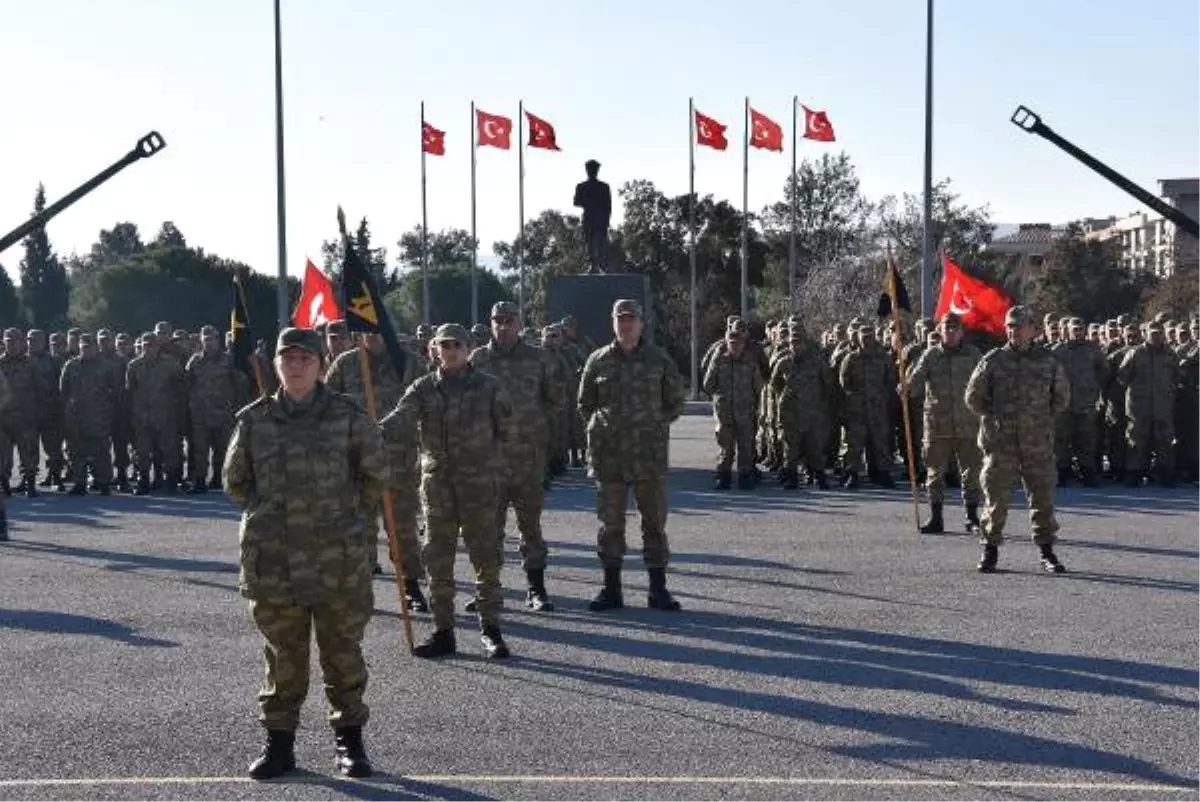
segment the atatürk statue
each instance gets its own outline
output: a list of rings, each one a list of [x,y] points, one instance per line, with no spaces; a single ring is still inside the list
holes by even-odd
[[[611,194],[609,186],[597,178],[600,165],[596,160],[589,160],[584,164],[589,179],[578,184],[575,190],[574,206],[583,208],[582,226],[588,254],[589,272],[604,272],[607,266],[608,236],[612,205]]]

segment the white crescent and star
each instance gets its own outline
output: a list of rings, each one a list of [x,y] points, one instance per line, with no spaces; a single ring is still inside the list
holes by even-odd
[[[698,131],[701,137],[705,139],[711,139],[713,136],[707,122],[703,121],[698,121]]]
[[[319,293],[315,295],[310,303],[309,313],[309,317],[312,322],[313,327],[317,326],[330,320],[324,315],[325,297],[324,293]]]
[[[483,128],[485,136],[490,139],[496,139],[505,135],[503,127],[497,120],[488,119],[484,121]]]
[[[949,311],[958,315],[965,315],[971,312],[974,305],[972,300],[967,296],[963,294],[957,281],[956,281],[952,289],[951,298],[949,305]]]

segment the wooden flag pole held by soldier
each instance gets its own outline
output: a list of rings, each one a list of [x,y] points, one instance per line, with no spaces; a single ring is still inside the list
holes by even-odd
[[[904,383],[906,368],[902,338],[902,323],[896,281],[896,270],[889,245],[888,251],[886,287],[890,299],[894,324],[893,345],[897,357],[900,385]],[[901,392],[902,415],[907,455],[907,468],[912,496],[915,525],[920,532],[920,513],[917,489],[909,403],[909,396],[907,392]]]

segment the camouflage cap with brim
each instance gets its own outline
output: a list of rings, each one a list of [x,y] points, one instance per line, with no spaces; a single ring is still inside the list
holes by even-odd
[[[320,356],[322,352],[320,335],[313,329],[290,327],[281,331],[277,340],[276,351],[277,355],[293,349],[301,349]]]
[[[467,343],[469,335],[466,330],[462,325],[454,323],[443,324],[437,328],[432,338],[432,342],[455,341],[461,343]]]
[[[520,317],[519,310],[517,304],[509,301],[501,301],[495,303],[492,307],[490,316],[492,320],[515,319]]]
[[[612,317],[632,316],[641,318],[643,314],[641,305],[638,301],[631,299],[622,299],[616,301],[613,306],[612,313]]]
[[[1034,322],[1034,317],[1032,311],[1029,307],[1017,305],[1010,308],[1007,312],[1005,318],[1006,325],[1016,325],[1029,324]]]

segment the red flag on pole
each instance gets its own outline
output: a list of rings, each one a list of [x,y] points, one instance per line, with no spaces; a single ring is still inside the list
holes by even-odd
[[[1005,315],[1013,303],[1004,291],[966,273],[948,256],[943,256],[943,275],[936,316],[940,321],[949,311],[960,315],[965,328],[986,332],[1001,336],[1005,335]]]
[[[529,136],[528,145],[531,147],[557,151],[561,149],[556,144],[556,134],[552,125],[546,121],[526,111],[525,113],[529,126]]]
[[[433,155],[441,156],[445,155],[445,132],[437,129],[427,122],[423,123],[422,142],[422,148],[424,152]]]
[[[782,152],[783,148],[783,131],[780,125],[761,113],[751,109],[751,138],[749,144],[757,148]]]
[[[490,114],[477,109],[476,114],[477,130],[478,134],[477,141],[479,147],[490,146],[506,150],[510,148],[510,139],[512,127],[512,119],[503,116]]]
[[[293,315],[293,325],[302,328],[314,328],[321,324],[340,318],[340,312],[331,280],[308,259],[306,266],[301,295]]]
[[[806,106],[802,106],[805,113],[805,127],[804,138],[824,142],[835,142],[835,134],[831,123],[825,111],[813,111]]]
[[[725,136],[726,126],[696,110],[695,117],[697,143],[718,150],[725,150],[729,144]]]

